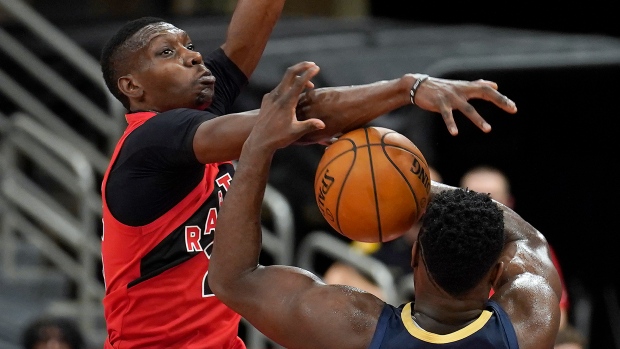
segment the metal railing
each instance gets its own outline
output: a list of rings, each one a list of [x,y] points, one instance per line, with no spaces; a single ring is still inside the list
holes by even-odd
[[[100,224],[100,199],[94,191],[95,181],[94,171],[85,154],[69,142],[56,135],[25,114],[19,113],[11,116],[11,125],[1,147],[3,170],[0,192],[8,204],[5,210],[2,225],[2,265],[4,272],[15,277],[20,276],[20,266],[16,263],[15,242],[19,236],[35,248],[55,266],[70,278],[76,289],[76,300],[72,310],[84,332],[89,335],[101,334],[100,321],[102,317],[101,302],[104,292],[103,283],[99,280],[100,242],[96,227]],[[45,185],[33,178],[32,173],[37,173],[49,179],[53,185]],[[21,169],[24,162],[31,164],[28,170]]]
[[[60,101],[65,104],[86,123],[104,137],[106,150],[102,150],[43,102],[6,69],[0,66],[0,94],[13,103],[19,111],[8,116],[0,114],[0,130],[2,171],[0,179],[0,198],[4,203],[1,214],[0,236],[2,240],[0,265],[10,276],[19,277],[21,270],[17,262],[16,245],[18,239],[25,241],[65,274],[75,283],[77,301],[57,305],[47,312],[68,312],[77,317],[84,333],[92,343],[103,343],[105,332],[101,303],[105,291],[99,276],[101,200],[96,176],[104,174],[109,161],[109,155],[126,124],[124,120],[124,108],[108,91],[102,78],[99,63],[22,0],[0,0],[0,9],[45,44],[69,65],[91,82],[106,97],[104,109],[71,84],[69,79],[54,71],[44,60],[5,29],[0,28],[0,50],[19,67],[33,76]],[[270,213],[270,228],[263,227],[264,247],[278,265],[293,263],[294,238],[292,209],[282,194],[268,185],[264,201],[265,211]],[[20,165],[24,157],[34,164],[65,191],[63,198],[59,198],[43,184],[35,182]],[[242,325],[247,327],[248,347],[264,347],[276,345],[244,320]],[[68,194],[72,209],[63,208]]]
[[[125,125],[123,107],[109,92],[103,80],[98,61],[22,0],[0,0],[0,9],[6,26],[0,27],[0,50],[6,63],[0,66],[0,94],[12,107],[7,111],[0,111],[1,171],[0,198],[4,201],[0,234],[2,240],[0,266],[4,274],[12,278],[21,278],[31,274],[33,266],[26,273],[17,261],[17,244],[25,242],[29,248],[34,248],[55,268],[67,276],[75,288],[75,295],[57,300],[41,311],[76,316],[85,334],[92,343],[102,343],[105,332],[101,302],[104,292],[100,266],[100,233],[101,201],[97,176],[101,177],[106,170],[110,154]],[[24,160],[54,183],[49,186],[32,177],[31,168],[23,168]],[[97,133],[98,143],[75,126],[76,121]],[[71,75],[64,75],[54,70],[55,66],[70,67]],[[44,88],[49,97],[42,100],[39,90]],[[80,81],[80,88],[74,86],[76,80]],[[88,85],[89,91],[84,91],[82,85]],[[98,100],[88,96],[97,93]],[[24,35],[34,40],[23,40]]]
[[[23,1],[17,0],[0,0],[0,8],[16,22],[46,45],[48,50],[57,53],[66,64],[71,66],[75,74],[80,74],[91,83],[93,87],[98,89],[105,100],[105,109],[100,107],[72,85],[69,79],[55,72],[48,63],[38,57],[31,48],[27,47],[11,36],[6,30],[0,29],[0,49],[19,66],[34,77],[61,101],[65,103],[86,123],[101,133],[105,140],[107,149],[100,150],[87,138],[71,127],[61,116],[56,114],[23,86],[8,72],[0,68],[0,92],[17,105],[20,110],[28,113],[58,135],[70,141],[86,153],[95,170],[100,174],[104,173],[107,165],[109,153],[124,128],[124,108],[109,92],[103,80],[99,64],[96,60]]]
[[[344,262],[353,266],[365,274],[370,276],[373,281],[381,288],[384,293],[386,302],[392,304],[398,303],[401,300],[396,287],[396,282],[393,275],[385,264],[373,257],[363,254],[344,242],[324,231],[315,231],[308,234],[300,243],[297,266],[310,271],[318,275],[316,269],[316,257],[322,254],[327,256],[336,261]]]

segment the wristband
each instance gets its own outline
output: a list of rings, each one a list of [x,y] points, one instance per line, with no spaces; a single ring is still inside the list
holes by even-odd
[[[423,74],[419,74],[419,76],[416,80],[411,88],[410,93],[410,100],[412,105],[416,105],[414,101],[414,98],[417,91],[422,82],[423,82],[429,78],[429,75]]]

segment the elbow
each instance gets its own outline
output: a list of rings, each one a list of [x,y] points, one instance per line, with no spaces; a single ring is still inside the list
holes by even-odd
[[[214,253],[210,262],[209,266],[206,280],[209,288],[213,294],[215,294],[218,298],[226,292],[227,288],[227,284],[229,281],[226,277],[226,272],[221,268],[217,258]]]
[[[227,296],[229,288],[229,283],[226,279],[222,277],[222,273],[218,272],[216,268],[210,268],[207,277],[207,281],[209,288],[214,295],[221,301],[226,304],[225,300]]]
[[[222,303],[233,309],[234,303],[238,302],[239,298],[245,289],[253,289],[247,285],[246,279],[244,273],[237,273],[229,269],[224,268],[220,268],[220,264],[214,263],[210,264],[207,276],[207,283],[210,290]]]

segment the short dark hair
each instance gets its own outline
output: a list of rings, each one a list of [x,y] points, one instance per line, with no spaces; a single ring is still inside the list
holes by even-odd
[[[42,317],[31,322],[24,331],[22,337],[22,344],[25,349],[32,349],[40,342],[45,342],[51,339],[55,339],[67,343],[71,349],[83,349],[85,345],[84,339],[75,321],[69,318],[59,317]]]
[[[125,52],[120,49],[123,45],[130,37],[141,29],[150,24],[155,23],[166,22],[164,19],[156,17],[143,17],[128,22],[121,27],[106,43],[103,48],[100,58],[100,64],[104,80],[109,90],[123,105],[127,109],[129,109],[129,99],[118,89],[117,82],[119,75],[118,68],[119,70],[118,62]]]
[[[444,191],[434,196],[429,203],[426,210],[418,238],[421,253],[426,265],[428,272],[437,285],[453,296],[461,296],[476,286],[497,260],[504,246],[504,229],[503,212],[497,204],[486,194],[479,193],[466,189],[458,189]]]

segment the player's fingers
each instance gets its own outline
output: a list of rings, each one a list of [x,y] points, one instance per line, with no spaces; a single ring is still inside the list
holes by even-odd
[[[476,98],[485,100],[495,104],[497,106],[507,112],[513,114],[517,112],[517,108],[515,103],[506,96],[501,93],[497,91],[498,86],[495,82],[483,80],[478,80],[474,82],[476,87],[468,91],[468,98]]]
[[[296,138],[298,138],[310,132],[311,132],[325,128],[325,124],[322,120],[313,118],[295,123],[296,132],[295,132],[298,137]]]
[[[304,61],[289,67],[286,71],[282,79],[278,85],[275,89],[278,94],[282,94],[288,91],[295,82],[299,76],[310,69],[318,66],[313,62]],[[313,76],[317,74],[315,73]]]
[[[449,106],[444,103],[442,103],[439,109],[439,111],[446,126],[451,135],[456,136],[458,133],[458,129],[455,122],[453,115],[452,110]]]
[[[482,79],[478,79],[478,80],[474,81],[478,83],[484,84],[496,90],[498,89],[498,86],[496,82]]]
[[[475,108],[467,102],[464,102],[456,108],[463,113],[468,119],[484,132],[487,133],[491,131],[491,127],[484,118],[482,118]]]
[[[304,71],[302,71],[300,75],[298,75],[294,78],[294,82],[292,86],[288,92],[293,95],[299,98],[300,94],[307,88],[313,88],[314,84],[309,80],[319,73],[319,67],[315,65],[316,66],[310,66]]]

